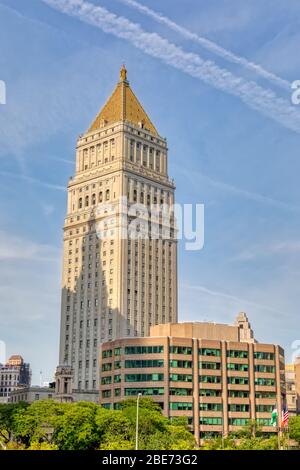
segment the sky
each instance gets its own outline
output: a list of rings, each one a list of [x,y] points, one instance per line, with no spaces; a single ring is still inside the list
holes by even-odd
[[[300,262],[300,187],[299,182],[300,106],[291,103],[291,82],[300,79],[300,5],[298,0],[274,0],[197,0],[140,0],[27,0],[0,0],[0,79],[6,83],[6,105],[0,105],[0,338],[7,344],[7,354],[21,354],[32,366],[34,383],[39,383],[40,370],[44,381],[52,380],[58,357],[62,255],[62,229],[66,207],[66,185],[74,171],[76,138],[87,129],[117,83],[120,66],[125,62],[130,83],[160,134],[168,139],[170,176],[176,180],[176,202],[205,204],[205,244],[201,251],[186,251],[184,243],[179,243],[179,321],[211,321],[232,323],[240,310],[247,313],[258,340],[283,345],[288,361],[300,346],[299,310]]]

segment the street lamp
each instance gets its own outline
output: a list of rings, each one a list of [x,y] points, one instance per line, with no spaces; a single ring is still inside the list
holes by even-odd
[[[140,393],[138,393],[137,398],[136,419],[136,443],[135,450],[138,450],[138,442],[139,424],[139,399],[142,394]]]

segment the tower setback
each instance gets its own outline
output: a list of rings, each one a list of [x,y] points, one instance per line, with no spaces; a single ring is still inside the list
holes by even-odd
[[[174,217],[170,218],[169,236],[160,236],[164,230],[164,221],[159,215],[155,224],[157,235],[150,230],[150,209],[163,205],[168,208],[174,204],[174,183],[168,176],[168,152],[166,139],[160,137],[155,127],[134,94],[127,79],[127,71],[123,65],[120,74],[120,79],[113,93],[86,133],[78,138],[76,150],[76,170],[68,185],[67,211],[64,227],[60,347],[60,365],[70,367],[73,372],[73,390],[92,392],[97,390],[99,385],[99,371],[98,356],[100,343],[126,337],[147,336],[152,325],[177,321],[177,243],[175,234]],[[139,236],[130,237],[131,228],[137,221]]]

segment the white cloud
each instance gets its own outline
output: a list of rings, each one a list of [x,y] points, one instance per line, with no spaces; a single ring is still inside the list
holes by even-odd
[[[16,179],[20,179],[25,181],[31,184],[35,184],[46,188],[61,191],[66,191],[66,187],[46,182],[42,180],[35,178],[29,176],[24,174],[20,174],[3,171],[0,171],[0,176],[8,177]]]
[[[269,242],[265,244],[257,245],[250,247],[243,251],[233,258],[234,261],[250,261],[255,259],[269,256],[282,255],[295,255],[300,254],[300,242],[296,240],[289,240],[287,241]]]
[[[53,214],[53,213],[55,209],[53,205],[49,204],[42,203],[42,210],[45,216],[49,216],[49,215]]]
[[[291,84],[286,80],[266,70],[260,65],[250,61],[243,57],[237,55],[202,36],[196,34],[176,23],[169,18],[161,14],[134,0],[118,0],[123,3],[134,8],[138,11],[152,18],[158,22],[165,25],[186,39],[193,41],[209,51],[232,63],[240,65],[277,85],[285,89],[290,90]]]
[[[230,193],[235,194],[244,198],[258,203],[267,205],[281,209],[294,212],[300,212],[300,206],[296,206],[292,204],[272,198],[268,196],[260,194],[256,192],[252,192],[244,189],[212,178],[202,173],[195,170],[189,171],[182,169],[181,171],[183,172],[186,178],[188,178],[191,183],[195,185],[198,191],[199,185],[199,178],[206,182],[210,185],[216,188]]]
[[[114,14],[102,7],[80,0],[40,0],[48,5],[85,22],[99,28],[105,32],[126,40],[145,53],[153,57],[157,58],[191,76],[199,79],[208,85],[238,97],[251,108],[272,119],[291,130],[300,133],[300,112],[296,107],[291,106],[289,101],[279,97],[271,90],[263,88],[256,83],[235,75],[226,69],[219,67],[212,61],[204,60],[197,54],[187,52],[155,33],[148,33],[137,24],[130,21],[126,18]]]
[[[207,295],[215,297],[232,302],[236,304],[243,304],[245,309],[248,306],[258,308],[269,312],[273,315],[277,315],[281,316],[284,315],[282,312],[278,311],[272,307],[265,305],[260,304],[254,301],[242,298],[220,291],[210,289],[202,285],[185,285],[184,288],[188,290],[192,290]]]
[[[0,260],[27,260],[34,261],[57,262],[59,259],[59,253],[58,249],[52,246],[44,244],[40,244],[0,230]]]

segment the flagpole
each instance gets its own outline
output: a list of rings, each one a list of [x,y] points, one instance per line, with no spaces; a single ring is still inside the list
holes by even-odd
[[[282,430],[281,426],[278,426],[278,450],[280,450],[280,451],[284,449],[282,449],[281,440],[282,434]]]

